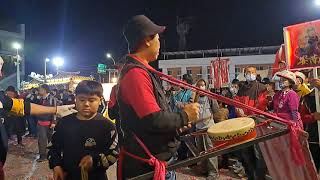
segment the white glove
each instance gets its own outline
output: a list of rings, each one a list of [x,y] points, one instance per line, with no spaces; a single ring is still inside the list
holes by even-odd
[[[75,106],[75,104],[71,104],[73,105],[67,105],[57,106],[57,111],[56,113],[57,117],[61,118],[68,115],[78,112],[77,110],[73,109]]]

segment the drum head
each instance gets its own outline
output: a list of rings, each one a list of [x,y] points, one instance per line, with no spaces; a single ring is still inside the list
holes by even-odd
[[[253,131],[255,127],[255,123],[254,119],[245,117],[241,117],[243,118],[237,118],[231,119],[221,122],[215,124],[211,127],[208,130],[208,135],[215,140],[221,141],[239,137],[239,136],[243,136]]]

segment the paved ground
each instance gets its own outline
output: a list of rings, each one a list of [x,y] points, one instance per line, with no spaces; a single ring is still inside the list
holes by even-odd
[[[9,152],[8,157],[5,168],[6,176],[6,180],[43,180],[52,179],[52,173],[48,167],[47,162],[38,163],[35,161],[37,157],[37,140],[32,138],[24,138],[23,142],[25,146],[21,147],[17,146],[13,141],[9,141]],[[196,171],[188,168],[177,169],[177,175],[179,180],[205,180],[205,177],[198,175]],[[239,179],[234,175],[230,174],[230,172],[226,170],[225,171],[221,170],[221,176],[218,180],[232,180]],[[116,180],[116,166],[111,166],[108,171],[108,176],[110,180]]]

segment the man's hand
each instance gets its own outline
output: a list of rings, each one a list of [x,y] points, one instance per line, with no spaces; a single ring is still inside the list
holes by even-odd
[[[185,105],[186,104],[182,102],[178,102],[177,101],[176,106],[178,109],[183,109]]]
[[[320,113],[319,112],[315,112],[314,114],[313,112],[314,119],[318,121],[320,121]]]
[[[190,123],[189,122],[187,126],[183,126],[185,127],[179,129],[179,133],[183,133],[190,129],[191,127],[192,129],[192,124]]]
[[[57,109],[56,114],[59,118],[72,114],[77,112],[77,110],[73,109],[75,107],[74,103],[73,105],[69,105],[57,106]]]
[[[88,169],[92,168],[93,164],[93,161],[92,156],[88,155],[87,155],[83,157],[79,164],[79,167],[81,167],[85,169],[86,170],[90,170]]]
[[[51,129],[55,128],[56,124],[52,123],[50,126]]]
[[[189,121],[192,122],[196,122],[199,118],[199,111],[200,105],[197,103],[193,103],[185,105],[184,110],[187,113]]]
[[[63,170],[61,166],[56,166],[55,168],[54,166],[53,172],[53,176],[54,180],[64,180],[64,174]]]
[[[239,108],[236,108],[236,113],[237,117],[246,117],[245,113],[244,113],[243,109]]]

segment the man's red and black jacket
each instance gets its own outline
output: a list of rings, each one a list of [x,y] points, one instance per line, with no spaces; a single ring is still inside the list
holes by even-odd
[[[240,88],[238,93],[236,97],[234,99],[236,100],[252,107],[254,107],[263,111],[265,111],[267,108],[268,102],[267,97],[268,93],[266,90],[266,86],[256,81],[254,81],[249,83],[247,82]],[[250,115],[254,114],[254,113],[245,109],[243,109],[245,115]]]
[[[176,130],[188,124],[188,119],[187,115],[184,111],[177,113],[171,112],[170,108],[168,104],[159,78],[147,69],[151,67],[136,56],[129,55],[120,73],[119,87],[117,93],[117,100],[119,107],[119,111],[121,123],[121,128],[124,133],[124,141],[122,146],[129,152],[144,158],[149,158],[138,144],[134,138],[132,138],[132,133],[136,134],[143,142],[151,152],[157,158],[163,161],[169,160],[176,152],[180,144],[179,138]],[[138,161],[126,156],[124,160],[124,165],[122,170],[124,178],[133,177],[152,170],[154,169],[147,164]]]

